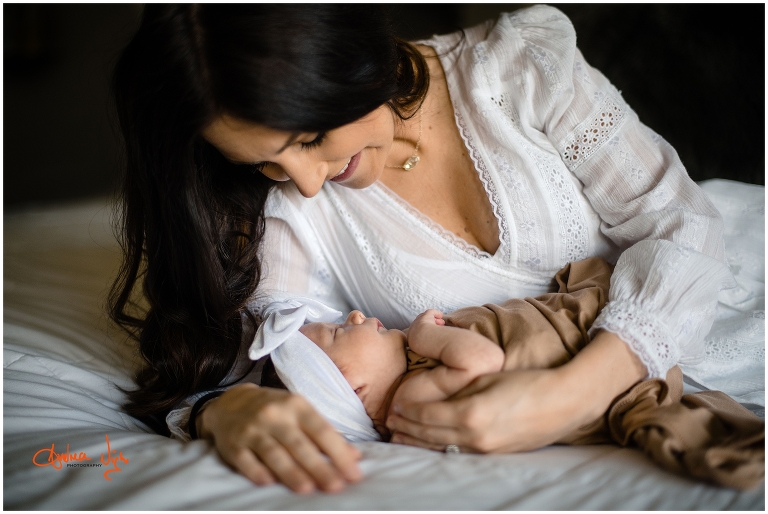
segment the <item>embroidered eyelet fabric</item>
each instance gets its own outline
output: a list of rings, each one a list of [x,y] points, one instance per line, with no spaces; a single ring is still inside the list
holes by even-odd
[[[704,339],[713,322],[719,291],[735,284],[725,260],[722,218],[704,192],[691,181],[672,146],[640,122],[607,78],[588,65],[576,47],[576,37],[570,21],[557,9],[538,5],[464,31],[466,36],[451,34],[420,42],[435,48],[445,72],[457,126],[484,187],[498,223],[500,246],[493,255],[473,246],[426,217],[381,184],[355,191],[329,181],[315,198],[304,199],[290,182],[275,187],[267,205],[267,232],[263,248],[264,278],[250,305],[257,312],[270,301],[294,296],[310,296],[346,313],[353,308],[380,319],[388,328],[405,328],[423,309],[434,308],[449,312],[462,307],[548,293],[554,275],[565,263],[597,255],[617,264],[607,307],[594,326],[617,333],[639,357],[652,377],[662,377],[675,363],[701,363],[708,351]]]

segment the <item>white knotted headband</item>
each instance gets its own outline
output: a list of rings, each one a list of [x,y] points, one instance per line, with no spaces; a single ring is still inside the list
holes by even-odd
[[[304,323],[315,322],[331,323],[338,321],[342,313],[310,298],[297,298],[269,304],[263,312],[264,321],[259,327],[249,351],[249,358],[256,361],[270,353],[277,374],[289,391],[303,396],[321,414],[349,441],[375,441],[381,439],[359,398],[335,364],[322,349],[298,330]]]

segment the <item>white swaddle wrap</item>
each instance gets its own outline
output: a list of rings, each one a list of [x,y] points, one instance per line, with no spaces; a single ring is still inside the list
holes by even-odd
[[[249,351],[249,359],[257,360],[269,354],[280,379],[291,392],[301,395],[349,441],[378,441],[380,437],[359,398],[337,367],[324,351],[298,330],[306,322],[336,322],[343,314],[309,297],[271,303],[263,312],[264,320],[257,332]]]

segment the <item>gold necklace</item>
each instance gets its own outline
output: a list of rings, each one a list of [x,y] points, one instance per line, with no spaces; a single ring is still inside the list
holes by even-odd
[[[419,161],[418,152],[422,134],[422,128],[423,112],[421,106],[419,109],[419,133],[416,145],[413,154],[405,161],[403,165],[399,166],[384,166],[390,168],[404,169],[404,170],[408,171],[414,168]]]

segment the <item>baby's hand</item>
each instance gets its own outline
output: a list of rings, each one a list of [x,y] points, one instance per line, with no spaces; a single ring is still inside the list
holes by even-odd
[[[442,326],[445,325],[445,321],[443,319],[443,313],[435,309],[429,309],[416,317],[412,324],[412,328],[419,324],[434,325]]]
[[[408,340],[411,348],[418,352],[415,348],[421,346],[432,338],[440,336],[432,332],[439,326],[444,326],[445,322],[442,317],[444,315],[439,311],[434,309],[430,309],[417,316],[411,324],[408,330]]]

